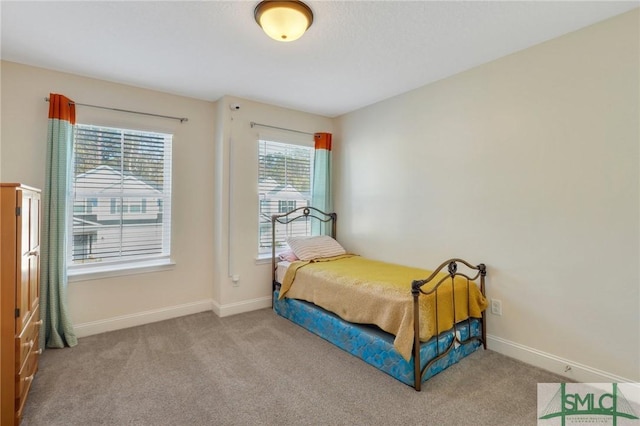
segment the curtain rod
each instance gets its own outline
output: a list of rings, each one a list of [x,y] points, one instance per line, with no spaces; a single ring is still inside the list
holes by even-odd
[[[75,102],[70,102],[70,106],[72,104],[87,107],[109,110],[128,113],[143,115],[156,117],[169,119],[178,120],[182,123],[189,120],[185,117],[178,117],[149,113],[130,110],[108,107],[100,106],[81,103]],[[47,96],[43,99],[47,102],[51,101]]]
[[[308,132],[291,129],[274,126],[270,125],[253,122],[250,122],[251,129],[252,127],[257,126],[269,128],[293,132],[309,135],[314,135],[314,133],[310,133]]]

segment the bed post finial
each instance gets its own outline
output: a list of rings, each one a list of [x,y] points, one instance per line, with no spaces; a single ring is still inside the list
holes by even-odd
[[[452,276],[456,274],[457,270],[457,264],[455,261],[451,261],[448,266],[448,270],[450,275]]]
[[[418,296],[420,292],[420,287],[426,282],[423,280],[414,280],[413,282],[412,280],[411,291],[412,295],[414,296]]]
[[[486,271],[486,265],[482,263],[478,265],[477,264],[477,268],[480,272],[481,276],[485,277],[487,272]]]

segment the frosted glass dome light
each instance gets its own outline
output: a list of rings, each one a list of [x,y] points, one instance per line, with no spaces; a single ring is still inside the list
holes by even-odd
[[[300,1],[280,1],[266,0],[259,3],[256,7],[254,11],[255,20],[261,27],[268,36],[278,41],[287,42],[293,41],[301,37],[311,25],[313,21],[313,14],[310,8],[305,4]]]

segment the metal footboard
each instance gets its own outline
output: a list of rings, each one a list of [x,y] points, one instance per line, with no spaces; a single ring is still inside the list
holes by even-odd
[[[483,296],[485,295],[485,285],[486,267],[483,263],[475,266],[461,259],[454,258],[444,262],[425,280],[414,280],[412,283],[414,334],[413,356],[414,360],[414,386],[417,391],[421,391],[422,376],[436,362],[444,357],[458,344],[462,345],[474,340],[479,340],[486,350],[486,326],[485,311],[482,312],[482,336],[470,336],[462,342],[456,330],[456,317],[455,290],[454,281],[457,276],[466,279],[467,293],[467,312],[470,313],[469,291],[470,285],[477,285],[475,280],[480,279],[480,290]],[[437,355],[426,364],[424,368],[421,368],[420,351],[420,325],[419,316],[420,310],[419,299],[420,295],[434,295],[436,339],[439,339],[438,306],[438,292],[446,282],[451,282],[451,300],[453,315],[453,340],[442,352],[438,341],[436,341]],[[474,276],[470,276],[458,271],[458,263],[465,265],[470,271],[476,271]],[[448,275],[437,278],[446,266]],[[421,288],[429,283],[434,285],[428,291]],[[464,320],[470,329],[471,316]]]

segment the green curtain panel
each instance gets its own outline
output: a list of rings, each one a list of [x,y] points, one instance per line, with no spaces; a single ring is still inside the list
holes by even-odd
[[[319,209],[324,212],[329,213],[333,212],[333,204],[331,186],[331,156],[332,134],[328,133],[316,133],[314,136],[315,145],[314,162],[314,169],[311,206]],[[317,220],[312,220],[312,235],[331,235],[331,227]]]
[[[40,333],[40,347],[60,348],[77,345],[77,340],[69,317],[66,298],[67,280],[67,246],[68,242],[67,227],[68,198],[70,191],[73,137],[73,131],[75,123],[75,104],[63,95],[51,94],[49,100],[48,136],[45,184],[43,197],[41,253],[41,295],[40,306],[43,323]]]

